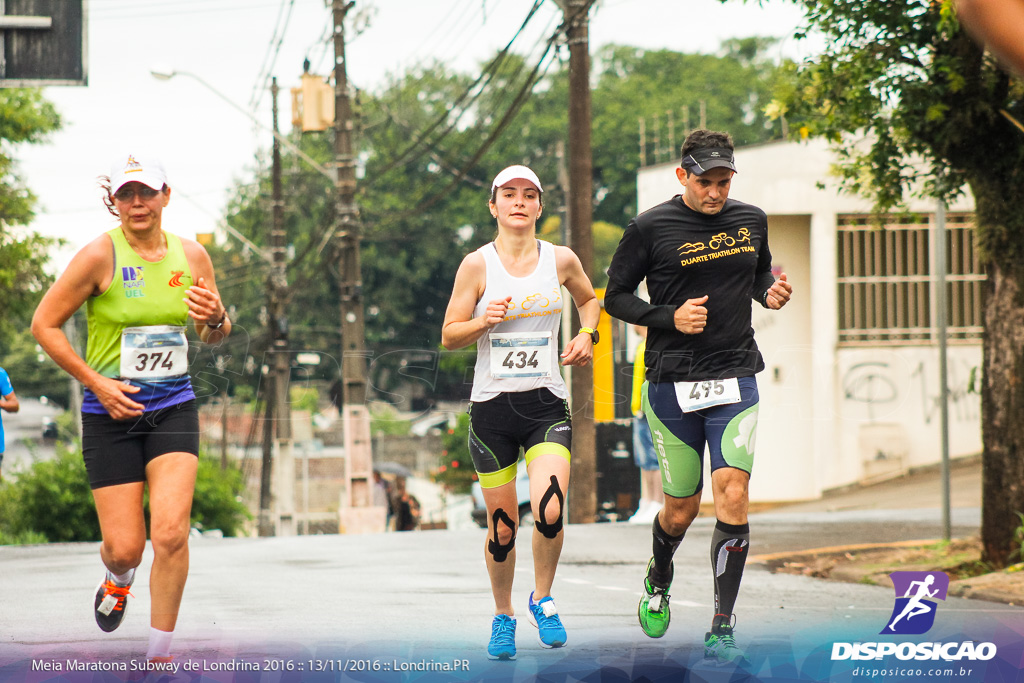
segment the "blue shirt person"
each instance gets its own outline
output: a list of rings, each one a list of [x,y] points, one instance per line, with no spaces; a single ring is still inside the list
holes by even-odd
[[[20,404],[17,397],[14,392],[9,376],[5,369],[0,368],[0,409],[13,413],[18,412],[20,408]],[[0,466],[2,466],[3,455],[5,450],[4,429],[0,418]]]

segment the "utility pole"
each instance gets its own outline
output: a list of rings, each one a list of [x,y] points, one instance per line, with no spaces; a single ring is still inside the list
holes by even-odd
[[[294,465],[292,453],[289,398],[290,360],[287,339],[288,328],[286,310],[288,291],[286,275],[286,255],[281,173],[282,167],[279,137],[278,108],[278,88],[276,76],[271,85],[274,141],[272,156],[272,186],[270,250],[272,267],[267,287],[268,315],[270,331],[269,357],[271,364],[267,379],[265,422],[263,432],[263,451],[261,479],[259,535],[266,536],[276,535],[294,535]],[[272,513],[272,491],[276,493],[277,520],[275,525]]]
[[[589,11],[595,0],[556,0],[565,18],[569,51],[569,173],[570,187],[569,200],[570,236],[569,245],[578,256],[588,277],[593,277],[592,201],[591,98],[590,92]],[[593,367],[589,365],[574,367],[571,375],[571,389],[573,420],[573,451],[569,520],[574,523],[589,523],[595,521],[597,508],[596,477],[596,439],[593,411]],[[580,328],[578,314],[573,312],[573,331]]]
[[[329,0],[333,13],[335,60],[335,128],[334,161],[336,175],[335,212],[339,286],[341,303],[342,369],[342,410],[348,489],[339,511],[341,531],[348,533],[383,530],[386,513],[383,508],[372,507],[372,456],[369,413],[366,405],[367,373],[360,251],[360,227],[358,209],[355,203],[356,182],[352,135],[354,126],[348,90],[344,18],[355,2],[345,0]]]
[[[276,497],[278,518],[277,535],[295,536],[294,501],[295,469],[293,457],[289,391],[291,363],[288,345],[288,325],[287,310],[288,288],[286,272],[287,261],[282,182],[282,168],[278,100],[279,88],[275,76],[271,85],[274,138],[272,157],[272,190],[271,267],[269,308],[272,337],[271,355],[273,377],[275,443],[277,493]]]

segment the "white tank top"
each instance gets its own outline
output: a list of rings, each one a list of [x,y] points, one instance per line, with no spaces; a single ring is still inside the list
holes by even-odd
[[[524,277],[511,276],[504,268],[493,242],[478,249],[485,262],[486,287],[474,310],[474,317],[484,315],[489,301],[512,296],[504,321],[484,333],[477,343],[477,355],[471,401],[478,402],[489,400],[501,393],[519,392],[546,387],[559,398],[568,399],[568,392],[560,373],[558,346],[563,302],[556,266],[554,244],[537,239],[540,253],[537,266],[533,273]]]

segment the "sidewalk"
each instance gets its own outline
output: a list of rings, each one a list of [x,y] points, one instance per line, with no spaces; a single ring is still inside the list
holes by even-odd
[[[905,541],[892,543],[852,543],[791,552],[769,553],[752,557],[750,561],[767,565],[774,571],[805,574],[836,581],[886,584],[890,570],[937,570],[950,565],[935,566],[937,552],[922,549],[922,543]],[[942,510],[941,469],[933,466],[873,485],[851,487],[829,493],[818,500],[774,507],[770,513],[816,513],[828,515],[856,511],[889,510]],[[949,595],[1015,605],[1024,605],[1024,573],[1020,564],[1009,569],[951,581]],[[982,496],[980,455],[955,461],[950,466],[950,510],[980,511]],[[953,542],[949,547],[950,557],[977,557],[981,554],[976,529],[972,535],[962,524],[953,533]],[[916,540],[940,542],[938,538]]]
[[[903,476],[871,485],[846,487],[841,490],[828,492],[820,500],[790,504],[773,509],[780,512],[829,512],[851,510],[942,508],[942,487],[940,466],[936,465],[913,471]],[[979,455],[952,461],[950,468],[950,488],[951,508],[981,508],[981,459]]]

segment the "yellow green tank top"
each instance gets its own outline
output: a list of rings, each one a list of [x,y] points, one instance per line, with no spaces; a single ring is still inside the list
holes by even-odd
[[[107,232],[114,245],[114,272],[112,281],[103,293],[87,300],[88,337],[85,363],[105,377],[118,378],[120,370],[122,332],[129,327],[161,325],[185,326],[189,320],[187,304],[183,300],[193,280],[180,238],[165,231],[167,251],[163,259],[157,262],[144,261],[129,245],[121,229],[117,227]],[[131,380],[132,384],[142,389],[130,397],[145,406],[147,412],[195,398],[189,378],[186,374],[182,377],[158,380]],[[86,388],[83,403],[83,412],[98,413],[106,412],[93,393]]]

